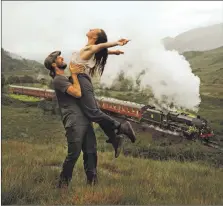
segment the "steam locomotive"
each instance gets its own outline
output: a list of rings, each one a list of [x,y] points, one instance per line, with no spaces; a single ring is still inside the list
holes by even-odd
[[[171,111],[162,111],[157,109],[153,106],[149,105],[139,104],[132,102],[119,100],[117,99],[100,96],[97,96],[96,98],[98,105],[102,111],[110,115],[128,119],[132,121],[136,122],[140,124],[145,124],[159,128],[165,131],[169,131],[178,133],[178,134],[190,139],[199,139],[205,141],[209,141],[214,135],[212,130],[207,121],[203,118],[189,114],[181,112]],[[14,85],[9,85],[9,92],[11,93],[20,94],[38,97],[50,100],[56,98],[54,90],[29,87],[18,86]]]

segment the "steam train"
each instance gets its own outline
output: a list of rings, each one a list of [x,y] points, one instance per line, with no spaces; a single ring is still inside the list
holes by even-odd
[[[199,116],[188,114],[182,112],[170,111],[162,111],[155,108],[154,106],[134,103],[132,102],[124,101],[112,98],[97,96],[96,98],[98,105],[102,111],[110,115],[128,119],[132,121],[136,122],[140,124],[145,124],[159,128],[165,131],[177,132],[178,134],[183,136],[189,139],[199,139],[205,141],[209,141],[214,135],[212,130],[207,121]],[[54,90],[48,89],[43,89],[31,87],[26,87],[13,85],[9,85],[9,93],[28,95],[38,97],[50,100],[56,98]]]

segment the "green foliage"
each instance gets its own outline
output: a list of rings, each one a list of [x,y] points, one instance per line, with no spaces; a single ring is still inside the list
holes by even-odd
[[[20,83],[20,78],[17,76],[12,75],[14,76],[9,76],[7,80],[7,83],[10,84]]]
[[[145,74],[145,70],[144,70],[138,74],[138,75],[135,82],[130,77],[126,77],[123,70],[121,70],[111,87],[111,90],[118,91],[130,91],[134,89],[138,90],[140,85],[140,77]]]
[[[10,94],[9,96],[12,98],[27,102],[33,102],[40,101],[40,99],[36,97],[31,96],[23,95]]]
[[[13,76],[9,76],[7,80],[7,83],[10,84],[14,84],[29,83],[38,83],[38,81],[31,76],[27,75],[22,76],[18,76],[12,75]]]

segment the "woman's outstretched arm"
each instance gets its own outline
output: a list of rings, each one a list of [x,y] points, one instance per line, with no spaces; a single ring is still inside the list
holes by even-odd
[[[125,39],[120,39],[120,40],[116,42],[112,42],[102,43],[96,45],[92,45],[85,47],[85,48],[81,53],[81,58],[85,60],[86,60],[90,59],[92,55],[102,50],[103,49],[112,47],[117,46],[123,46],[129,42],[129,40]]]
[[[121,39],[115,42],[111,42],[103,43],[95,45],[92,45],[89,50],[93,53],[96,53],[105,48],[108,48],[116,46],[123,46],[129,42],[129,40],[125,39]]]

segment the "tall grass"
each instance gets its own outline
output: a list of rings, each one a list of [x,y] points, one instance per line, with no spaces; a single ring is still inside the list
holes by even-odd
[[[114,154],[110,145],[104,143],[105,138],[100,131],[96,131],[98,135],[99,155],[98,169],[99,185],[92,187],[87,187],[83,166],[83,159],[81,155],[74,170],[72,183],[68,191],[58,190],[56,187],[62,164],[67,152],[66,141],[64,134],[64,129],[60,120],[55,116],[44,115],[36,108],[27,108],[25,112],[22,108],[15,108],[8,106],[3,106],[2,115],[2,204],[39,204],[43,205],[98,204],[177,204],[223,204],[223,184],[222,186],[223,172],[221,168],[217,169],[210,166],[201,164],[197,162],[192,163],[188,162],[182,163],[174,161],[157,161],[149,159],[143,159],[130,157],[126,157],[122,154],[118,159],[114,159]],[[146,144],[147,138],[144,136],[141,141],[142,144]],[[148,139],[148,146],[151,142],[150,136]]]
[[[80,157],[73,173],[73,180],[68,192],[64,193],[56,189],[57,179],[67,150],[60,145],[50,145],[34,144],[12,140],[4,140],[2,146],[3,150],[2,161],[2,204],[101,204],[196,204],[218,204],[223,203],[223,186],[221,182],[223,175],[222,170],[214,170],[213,168],[193,163],[179,163],[174,161],[162,162],[152,160],[138,159],[129,157],[127,158],[121,155],[118,159],[114,159],[113,154],[109,152],[103,153],[99,153],[99,163],[98,167],[99,185],[92,188],[86,186],[86,182],[83,169],[83,161]]]

